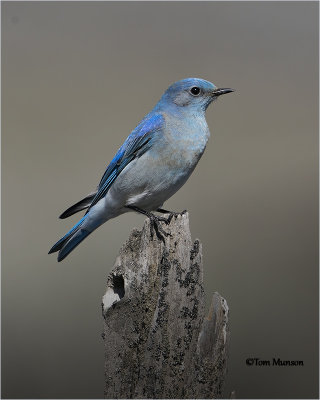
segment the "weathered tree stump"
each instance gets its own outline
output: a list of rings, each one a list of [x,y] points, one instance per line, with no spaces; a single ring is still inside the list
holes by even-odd
[[[107,281],[107,289],[103,299],[104,330],[103,335],[105,347],[105,398],[222,398],[227,367],[228,331],[228,307],[226,302],[218,293],[214,293],[208,317],[204,317],[205,299],[203,283],[202,246],[198,240],[192,243],[190,231],[188,213],[172,219],[169,226],[164,225],[164,229],[170,233],[164,244],[156,238],[151,239],[149,220],[146,220],[142,231],[133,230],[128,240],[122,247]]]

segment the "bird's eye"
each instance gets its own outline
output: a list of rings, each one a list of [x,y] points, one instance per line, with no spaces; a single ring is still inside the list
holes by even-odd
[[[191,94],[195,96],[198,96],[199,95],[201,91],[199,87],[192,87],[190,90]]]

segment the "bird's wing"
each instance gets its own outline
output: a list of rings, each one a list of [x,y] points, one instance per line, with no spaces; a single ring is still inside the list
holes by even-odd
[[[164,123],[164,117],[160,114],[154,114],[152,115],[147,115],[129,136],[120,148],[106,170],[98,186],[98,190],[91,203],[87,211],[88,212],[92,206],[94,206],[99,200],[105,196],[112,184],[126,166],[134,159],[145,153],[152,145],[153,140],[156,135],[163,127]]]

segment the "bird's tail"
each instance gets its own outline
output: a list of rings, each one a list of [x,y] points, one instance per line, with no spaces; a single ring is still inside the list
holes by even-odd
[[[98,191],[94,191],[87,195],[86,197],[70,207],[62,213],[59,217],[60,219],[64,219],[78,212],[88,208],[92,202],[92,201],[95,196],[97,192]]]
[[[59,251],[58,258],[58,262],[62,261],[67,255],[87,237],[93,230],[88,230],[84,228],[83,224],[87,216],[86,214],[68,233],[64,236],[50,249],[49,254]]]

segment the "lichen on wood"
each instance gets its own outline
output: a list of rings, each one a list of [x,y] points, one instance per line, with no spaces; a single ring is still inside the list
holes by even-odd
[[[156,238],[150,238],[150,221],[146,220],[142,230],[133,230],[128,240],[122,247],[107,281],[107,289],[102,302],[104,321],[103,337],[105,348],[105,398],[222,398],[227,367],[229,328],[228,327],[228,307],[226,302],[218,293],[214,293],[209,313],[205,318],[205,296],[203,286],[202,245],[197,239],[192,243],[190,230],[188,212],[173,218],[170,225],[164,227],[170,235],[165,239],[165,244]]]

